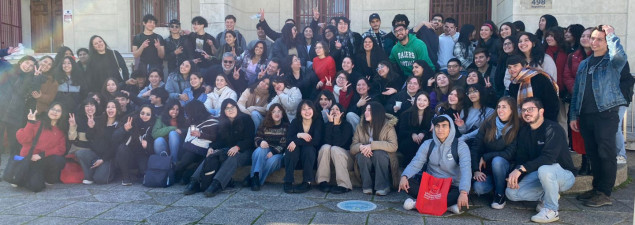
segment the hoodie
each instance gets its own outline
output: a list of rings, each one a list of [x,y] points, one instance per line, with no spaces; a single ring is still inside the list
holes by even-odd
[[[415,156],[404,170],[402,176],[409,178],[413,177],[421,170],[427,159],[426,159],[431,140],[435,142],[435,146],[432,151],[426,172],[435,177],[440,178],[452,177],[452,186],[458,186],[459,190],[468,192],[470,191],[472,174],[470,150],[465,142],[460,140],[458,144],[459,166],[452,157],[451,148],[452,142],[456,134],[455,126],[450,126],[450,132],[445,142],[441,143],[436,134],[436,132],[433,128],[433,139],[426,140],[419,148]],[[440,115],[445,117],[449,120],[450,124],[454,124],[453,119],[446,115]]]
[[[393,47],[389,57],[390,61],[399,65],[403,73],[406,77],[412,75],[412,66],[415,60],[422,60],[426,61],[431,68],[435,70],[435,66],[428,54],[428,51],[425,43],[417,38],[413,33],[408,35],[409,40],[407,44],[403,45],[399,42]]]

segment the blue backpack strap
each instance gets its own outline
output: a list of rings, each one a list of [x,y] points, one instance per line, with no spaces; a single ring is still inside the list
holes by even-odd
[[[432,151],[435,146],[435,144],[434,140],[431,140],[431,142],[428,148],[427,156],[426,158],[426,162],[422,168],[422,171],[426,172],[427,170],[427,168],[429,161],[430,156]]]

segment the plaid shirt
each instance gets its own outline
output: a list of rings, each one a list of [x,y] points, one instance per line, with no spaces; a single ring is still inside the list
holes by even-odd
[[[383,48],[384,46],[383,40],[385,35],[387,34],[385,31],[381,30],[379,30],[379,35],[375,35],[377,34],[370,28],[369,30],[362,34],[362,38],[364,38],[368,36],[375,38],[375,45],[380,47]]]

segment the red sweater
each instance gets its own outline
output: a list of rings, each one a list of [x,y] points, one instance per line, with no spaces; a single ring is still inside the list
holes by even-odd
[[[557,82],[559,89],[560,90],[564,90],[565,86],[564,79],[564,72],[565,66],[567,59],[567,53],[562,49],[561,49],[557,46],[549,46],[546,50],[546,54],[547,54],[553,58],[556,65],[557,71]]]
[[[580,62],[586,59],[581,52],[585,50],[583,50],[579,49],[574,52],[570,54],[565,65],[563,80],[564,83],[569,93],[573,94],[573,90],[577,73],[577,72]],[[593,53],[591,52],[587,52],[586,55],[589,56]]]
[[[328,77],[331,81],[332,84],[335,85],[335,76],[336,70],[335,63],[334,59],[330,56],[328,56],[320,60],[318,56],[313,59],[313,69],[315,73],[319,80],[326,84],[326,78]],[[333,91],[333,87],[332,86],[328,87],[325,85],[321,89],[326,89],[332,91]]]
[[[66,149],[66,138],[65,134],[61,130],[56,127],[52,127],[50,130],[45,128],[42,130],[38,141],[33,151],[34,156],[36,154],[44,153],[44,156],[57,155],[64,156]],[[20,151],[20,156],[27,156],[34,138],[36,134],[41,122],[38,121],[34,123],[28,122],[25,127],[18,130],[16,134],[17,141],[22,145],[22,149]]]

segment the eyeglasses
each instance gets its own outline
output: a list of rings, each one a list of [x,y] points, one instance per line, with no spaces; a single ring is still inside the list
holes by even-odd
[[[140,116],[150,116],[153,114],[150,113],[140,112]]]
[[[62,110],[60,109],[59,109],[52,108],[48,110],[54,112],[58,113],[62,113]]]
[[[180,28],[180,26],[178,25],[171,25],[170,28]]]
[[[234,106],[226,106],[225,111],[231,111],[236,110],[236,107]]]
[[[235,61],[227,60],[223,60],[223,63],[229,64],[233,64],[234,62]]]
[[[539,108],[536,107],[529,107],[525,108],[522,108],[521,111],[523,113],[532,113],[537,109]]]
[[[377,71],[381,70],[386,67],[384,65],[380,65],[377,67]]]
[[[506,42],[502,44],[505,46],[511,45],[514,43],[510,42]]]
[[[472,91],[468,91],[467,93],[468,95],[471,94],[475,94],[480,92],[477,90],[470,90]]]
[[[405,29],[403,28],[398,28],[393,30],[398,33],[405,31]]]

